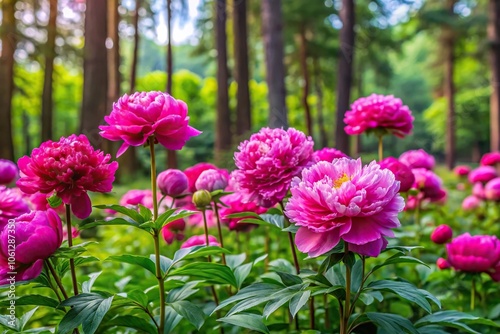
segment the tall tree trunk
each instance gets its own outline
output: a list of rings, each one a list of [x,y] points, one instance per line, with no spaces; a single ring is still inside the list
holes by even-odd
[[[167,30],[168,28],[167,37],[168,41],[167,42],[167,80],[166,91],[168,94],[172,94],[173,68],[173,64],[172,41],[171,35],[172,23],[172,0],[167,0]],[[167,150],[167,164],[168,168],[177,168],[178,164],[177,153],[173,150]]]
[[[488,36],[490,45],[490,49],[489,53],[492,76],[491,78],[492,92],[490,100],[490,151],[500,151],[500,0],[489,0],[489,13]]]
[[[363,63],[361,60],[358,65],[358,69],[357,88],[357,92],[359,97],[363,97],[364,96],[363,87],[363,78],[364,68]],[[362,147],[362,136],[355,136],[355,147],[354,151],[355,153],[354,157],[359,157],[361,154],[363,148]]]
[[[322,148],[327,147],[328,145],[328,139],[326,131],[323,110],[323,92],[321,79],[320,75],[320,71],[319,62],[317,58],[313,58],[314,79],[315,89],[317,97],[317,112],[318,118],[317,120],[319,129],[320,139],[320,144]]]
[[[281,127],[288,128],[288,122],[286,102],[285,69],[283,61],[284,55],[284,45],[282,33],[283,27],[281,5],[281,0],[262,0],[262,18],[264,45],[265,49],[266,73],[266,79],[268,87],[268,92],[269,108],[270,112],[269,117],[269,126],[273,128]]]
[[[344,130],[344,114],[349,109],[353,67],[355,35],[354,29],[355,21],[355,13],[354,0],[342,0],[342,7],[340,11],[340,18],[342,22],[342,27],[340,31],[340,50],[338,62],[337,104],[336,121],[336,148],[349,155],[350,153],[350,138]]]
[[[217,59],[217,112],[216,131],[215,146],[216,160],[219,161],[222,157],[223,152],[231,148],[231,124],[229,107],[228,86],[228,80],[229,76],[227,64],[227,48],[226,44],[227,40],[226,27],[226,0],[216,0],[216,37]]]
[[[239,136],[243,135],[251,130],[251,107],[249,85],[248,53],[247,30],[247,0],[238,0],[234,1],[233,16],[234,49],[235,65],[235,77],[237,84],[237,97],[236,120],[236,134]]]
[[[447,120],[446,133],[445,156],[446,164],[450,171],[454,167],[456,159],[456,152],[455,117],[455,103],[454,99],[455,95],[454,78],[454,51],[455,39],[454,32],[450,26],[445,26],[443,29],[443,41],[444,63],[444,68],[445,72],[444,77],[444,94],[447,101]],[[453,8],[456,0],[447,0],[447,9],[453,16]]]
[[[98,128],[107,112],[107,84],[108,80],[107,69],[107,50],[105,44],[107,36],[107,2],[100,0],[86,0],[85,27],[84,66],[84,73],[83,94],[81,115],[80,132],[86,135],[94,146],[98,147],[102,147],[103,141]]]
[[[307,132],[309,136],[313,137],[313,131],[312,122],[311,109],[308,102],[309,90],[310,90],[309,73],[307,61],[308,56],[307,51],[307,40],[305,27],[301,26],[298,37],[299,41],[299,53],[301,70],[303,78],[304,83],[302,97],[301,101],[304,109],[306,122]]]
[[[14,150],[12,136],[11,111],[12,107],[12,100],[14,84],[13,80],[14,74],[14,53],[16,49],[17,38],[16,37],[15,14],[15,7],[17,0],[3,0],[1,3],[2,19],[2,24],[0,27],[0,35],[2,43],[2,47],[0,57],[0,79],[1,77],[0,91],[0,158],[14,160]]]
[[[47,27],[47,41],[44,47],[45,49],[45,65],[44,80],[42,98],[42,113],[41,118],[42,128],[41,135],[42,142],[53,139],[53,78],[54,66],[55,50],[56,28],[57,30],[56,24],[58,9],[58,0],[50,0],[50,6],[49,19]]]
[[[32,148],[31,145],[31,138],[29,132],[30,118],[26,110],[24,109],[23,108],[22,115],[22,131],[24,147],[24,154],[29,156],[31,153]]]
[[[136,0],[136,6],[135,10],[133,23],[134,29],[134,39],[132,59],[130,77],[130,93],[135,92],[136,80],[137,71],[138,55],[139,44],[140,40],[140,36],[138,28],[139,18],[139,10],[142,4],[142,0]]]

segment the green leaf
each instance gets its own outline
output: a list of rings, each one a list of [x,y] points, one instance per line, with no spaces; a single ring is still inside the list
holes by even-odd
[[[144,221],[150,221],[153,217],[153,213],[152,215],[151,209],[148,208],[138,203],[139,213],[143,218]]]
[[[182,315],[181,317],[172,307],[167,306],[165,310],[165,325],[164,334],[168,334],[172,332],[173,330],[178,324],[182,319]]]
[[[68,259],[64,259],[59,261],[58,262],[56,269],[57,272],[61,278],[70,270],[70,260]],[[100,261],[99,259],[93,256],[81,256],[74,258],[74,261],[75,267],[89,263]]]
[[[251,271],[253,266],[253,263],[248,263],[237,267],[234,271],[234,275],[236,279],[237,284],[237,288],[240,289],[246,278],[247,278]]]
[[[60,197],[59,198],[55,192],[53,195],[47,198],[47,201],[51,208],[55,208],[59,207],[62,203],[62,199]]]
[[[86,293],[90,293],[93,285],[98,276],[102,273],[102,271],[100,272],[93,273],[89,275],[90,279],[89,281],[86,281],[82,283],[82,292]]]
[[[281,214],[261,214],[260,217],[266,222],[272,226],[282,229],[285,227],[284,220],[285,220],[283,215]]]
[[[284,272],[278,271],[275,272],[280,276],[280,277],[284,285],[289,286],[291,286],[303,283],[303,280],[299,276],[290,274]]]
[[[140,213],[133,209],[118,205],[96,205],[95,208],[104,209],[110,209],[125,215],[126,216],[132,219],[135,223],[140,224],[144,223],[146,220],[142,217]]]
[[[181,300],[182,301],[177,301],[173,303],[169,304],[177,313],[187,320],[199,330],[204,324],[205,318],[203,311],[197,306],[189,301]]]
[[[367,312],[366,314],[367,318],[373,322],[376,326],[382,329],[388,333],[400,334],[401,333],[419,334],[418,332],[409,320],[398,315],[394,314],[381,313],[373,312]]]
[[[105,260],[108,260],[125,263],[138,265],[144,268],[150,272],[154,275],[156,275],[156,270],[154,262],[150,260],[150,259],[146,257],[133,255],[129,255],[125,254],[125,255],[110,256]]]
[[[212,314],[216,311],[221,309],[226,306],[239,301],[252,298],[259,299],[268,297],[282,288],[278,285],[275,285],[267,283],[255,283],[240,290],[237,294],[226,299],[221,302],[215,309]]]
[[[182,218],[187,217],[196,213],[198,212],[187,210],[183,210],[177,211],[178,209],[177,208],[173,208],[168,210],[159,216],[155,222],[155,228],[160,231],[163,227],[169,223]]]
[[[137,330],[141,333],[145,332],[149,334],[157,334],[158,332],[157,328],[152,324],[146,320],[132,315],[125,315],[123,316],[119,316],[107,321],[106,322],[106,326],[113,327],[111,326],[125,327],[132,328]]]
[[[94,334],[110,307],[114,296],[108,297],[107,298],[97,293],[83,293],[76,296],[71,297],[61,303],[61,306],[70,306],[71,308],[62,319],[59,325],[57,333],[65,334],[70,332],[81,324],[85,334]]]
[[[18,306],[30,305],[43,306],[54,308],[58,308],[59,302],[52,298],[46,296],[34,294],[29,294],[31,295],[26,295],[18,297],[15,301],[15,305]],[[8,307],[10,305],[10,300],[0,300],[0,306],[4,307]]]
[[[199,281],[192,281],[186,283],[182,286],[171,290],[168,293],[166,300],[167,303],[172,303],[178,301],[187,299],[189,297],[199,291],[199,289],[194,287],[198,286]]]
[[[209,256],[210,255],[216,255],[224,253],[225,254],[230,254],[230,251],[220,247],[216,246],[209,246],[203,245],[201,246],[196,246],[188,248],[184,248],[177,251],[174,256],[173,260],[175,264],[182,260],[192,259],[192,258]]]
[[[164,274],[172,267],[173,263],[173,261],[169,258],[166,257],[162,255],[160,255],[160,267],[162,274]],[[149,259],[155,264],[155,271],[156,269],[156,256],[155,254],[151,254]]]
[[[261,333],[269,333],[268,329],[265,325],[261,316],[255,314],[245,313],[241,313],[243,314],[238,314],[224,317],[217,320],[223,322],[240,327],[246,328],[252,330],[257,331]]]
[[[237,267],[243,264],[246,259],[246,253],[240,253],[242,254],[232,255],[227,255],[226,258],[226,262],[229,267],[234,270]]]
[[[432,311],[431,306],[426,299],[427,295],[423,293],[413,285],[409,283],[405,282],[394,281],[384,280],[380,280],[371,282],[366,288],[369,289],[379,291],[389,291],[394,293],[400,297],[407,300],[415,303],[429,313],[433,312]]]
[[[363,265],[362,260],[358,260],[354,265],[352,268],[351,279],[351,292],[352,292],[356,293],[359,289],[360,288],[363,277]]]
[[[240,218],[251,217],[255,218],[259,220],[263,220],[262,219],[257,213],[253,212],[242,212],[240,213],[236,213],[228,215],[227,214],[227,218]]]
[[[425,266],[429,268],[429,266],[424,262],[416,258],[410,256],[406,256],[401,253],[397,253],[386,260],[381,264],[374,266],[372,270],[370,271],[374,272],[379,269],[390,264],[405,263],[409,263],[420,264]]]
[[[141,227],[135,222],[129,221],[122,218],[112,218],[114,219],[106,220],[100,220],[83,224],[82,224],[78,227],[82,230],[89,229],[98,226],[107,226],[120,225],[124,225],[136,227]]]
[[[127,293],[127,298],[131,299],[132,300],[141,306],[145,309],[147,309],[149,303],[147,295],[142,291],[140,290],[135,289]]]
[[[416,321],[415,326],[418,328],[423,326],[432,325],[438,325],[448,327],[456,328],[463,331],[468,332],[466,333],[480,334],[481,332],[476,331],[469,327],[468,324],[479,325],[484,325],[493,327],[500,328],[500,325],[495,323],[491,320],[471,315],[470,314],[457,311],[441,311],[426,316]]]
[[[295,294],[292,298],[289,303],[289,309],[291,314],[295,319],[295,316],[298,312],[308,301],[311,295],[311,291],[309,290],[305,290],[307,291],[301,291]]]
[[[417,249],[421,249],[424,247],[420,246],[389,246],[382,250],[382,253],[393,250],[396,250],[401,253],[407,254],[411,252],[412,250]]]
[[[177,275],[184,276],[188,276],[203,279],[205,282],[215,284],[229,284],[237,288],[236,278],[230,268],[224,265],[218,263],[200,262],[195,262],[193,263],[188,263],[183,266],[170,271],[169,276],[173,276]]]
[[[77,257],[81,254],[87,251],[86,246],[90,244],[94,244],[97,242],[86,242],[70,247],[60,247],[57,251],[53,253],[51,257],[58,258],[68,258],[68,259]]]
[[[17,329],[18,329],[19,332],[24,332],[24,328],[28,322],[31,318],[38,308],[39,307],[35,307],[35,308],[23,314],[19,320]]]

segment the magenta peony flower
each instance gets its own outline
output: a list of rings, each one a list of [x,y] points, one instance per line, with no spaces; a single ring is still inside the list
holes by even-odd
[[[333,148],[329,148],[327,147],[313,152],[313,161],[316,162],[323,161],[332,162],[333,160],[334,159],[339,158],[348,157],[346,154],[339,150]]]
[[[442,181],[433,171],[422,168],[412,169],[412,171],[415,177],[415,182],[412,187],[420,191],[420,195],[419,197],[421,200],[428,199],[433,202],[438,202],[446,197],[446,191],[442,187]]]
[[[151,190],[144,190],[134,189],[126,192],[119,201],[119,205],[135,209],[138,207],[139,203],[140,204],[147,208],[152,209],[153,207],[153,195]]]
[[[244,223],[240,223],[240,221],[246,218],[251,218],[249,217],[233,218],[229,218],[228,215],[244,212],[254,212],[258,214],[266,213],[264,212],[268,211],[264,208],[259,206],[254,202],[244,202],[241,193],[237,192],[232,193],[232,194],[222,197],[221,200],[228,207],[221,207],[220,212],[221,222],[227,225],[230,230],[234,230],[240,232],[244,232],[248,231],[253,228],[259,226],[255,224]]]
[[[500,152],[491,152],[483,155],[480,161],[480,164],[483,166],[494,166],[498,164],[500,164]]]
[[[0,285],[6,284],[10,276],[8,272],[17,271],[16,280],[29,280],[37,277],[41,272],[43,265],[43,260],[51,256],[60,246],[62,242],[63,234],[62,224],[60,218],[54,210],[49,209],[46,211],[32,211],[15,218],[13,233],[11,232],[10,225],[5,226],[0,233]],[[15,235],[16,249],[14,255],[8,248],[10,235]],[[15,263],[16,269],[12,271],[8,263],[8,258],[15,255]]]
[[[197,235],[189,238],[182,244],[180,248],[187,248],[197,246],[202,246],[206,245],[206,239],[205,235]],[[215,237],[211,235],[208,236],[209,242],[209,246],[220,246],[220,245]]]
[[[472,190],[472,194],[478,198],[481,199],[485,199],[484,186],[481,182],[477,182],[473,185]]]
[[[18,170],[17,165],[13,162],[9,160],[4,159],[0,159],[0,185],[5,185],[10,183],[14,181],[18,175]]]
[[[438,258],[438,260],[436,262],[437,267],[441,270],[443,270],[451,268],[451,266],[447,260],[443,258]]]
[[[27,194],[33,194],[37,192],[48,193],[55,191],[65,204],[71,204],[71,208],[76,217],[83,219],[88,217],[91,212],[91,203],[87,191],[100,192],[111,192],[114,179],[114,174],[118,167],[118,162],[109,162],[111,158],[109,154],[105,155],[102,151],[93,149],[85,135],[72,135],[66,138],[62,137],[58,142],[46,141],[32,151],[31,157],[25,156],[18,160],[19,168],[23,174],[17,182],[18,187]]]
[[[17,189],[13,188],[7,188],[4,186],[0,186],[0,232],[7,223],[8,223],[9,219],[13,219],[21,215],[30,211],[29,207],[27,203],[23,198],[22,194]]]
[[[242,142],[234,156],[237,169],[234,174],[238,186],[245,196],[246,201],[256,200],[259,205],[265,207],[271,207],[282,201],[287,194],[292,178],[299,175],[302,170],[312,164],[313,144],[312,139],[296,129],[290,128],[288,130],[264,128],[257,133],[252,135],[249,140]]]
[[[299,227],[295,241],[299,250],[314,257],[326,253],[338,244],[341,239],[349,244],[349,250],[363,255],[376,256],[388,245],[385,237],[394,237],[391,229],[400,226],[397,214],[403,210],[405,200],[398,194],[399,184],[390,170],[382,169],[375,161],[363,167],[360,159],[356,160],[343,158],[334,160],[332,163],[320,162],[302,171],[302,180],[297,177],[293,179],[291,190],[292,195],[287,204],[285,214]]]
[[[227,187],[228,183],[228,175],[227,171],[223,171],[214,169],[209,169],[211,170],[206,170],[201,173],[196,181],[195,186],[197,190],[206,190],[210,192],[217,190],[223,190]]]
[[[466,165],[458,165],[460,166],[456,166],[453,170],[454,174],[460,177],[464,177],[468,175],[470,173],[471,169],[471,167]]]
[[[498,176],[496,171],[494,167],[488,166],[480,166],[470,172],[468,176],[468,179],[470,183],[478,183],[476,182],[486,183],[494,178]]]
[[[395,97],[391,95],[388,96],[373,94],[367,97],[360,98],[351,105],[351,110],[346,111],[344,119],[346,134],[353,135],[361,134],[367,131],[381,131],[393,134],[401,138],[411,133],[414,119],[408,107],[402,103],[401,99]]]
[[[188,189],[190,193],[194,193],[197,190],[195,184],[198,178],[202,172],[206,170],[213,169],[217,170],[218,168],[214,165],[209,163],[203,162],[202,162],[185,169],[184,172],[186,175],[188,179]]]
[[[170,245],[176,240],[182,240],[184,237],[183,231],[184,231],[186,224],[184,220],[185,219],[179,219],[174,221],[173,221],[166,225],[162,230],[162,235],[166,243]]]
[[[447,244],[448,261],[453,268],[458,271],[471,272],[492,272],[500,261],[500,240],[498,240],[496,236],[482,235],[471,236],[468,232],[453,239],[451,243]]]
[[[400,192],[407,192],[412,186],[415,180],[415,178],[410,168],[408,167],[397,159],[393,157],[388,157],[379,162],[382,169],[388,169],[392,171],[395,175],[397,181],[400,181]]]
[[[157,178],[157,184],[159,189],[163,195],[167,195],[172,197],[176,197],[187,193],[188,187],[188,179],[185,173],[177,169],[167,169],[159,174]]]
[[[116,156],[119,156],[125,152],[129,146],[141,146],[145,144],[150,136],[154,136],[159,143],[168,149],[173,150],[180,150],[191,137],[199,135],[201,132],[188,125],[189,119],[187,106],[183,101],[175,99],[168,94],[156,91],[150,92],[137,92],[129,96],[126,94],[113,104],[113,109],[109,116],[105,116],[104,119],[109,125],[105,125],[99,126],[101,136],[112,141],[116,141],[123,140],[124,142],[118,151]]]
[[[481,204],[481,198],[479,198],[473,195],[470,195],[463,200],[462,205],[463,210],[468,211],[474,210],[474,209],[478,208]]]
[[[435,165],[435,161],[434,157],[426,152],[422,148],[417,150],[410,150],[405,152],[400,155],[399,159],[403,164],[407,165],[410,169],[423,168],[429,170],[433,169]]]
[[[443,244],[447,242],[452,239],[453,233],[451,227],[445,224],[437,226],[433,232],[432,232],[430,237],[433,242],[437,244]]]
[[[48,194],[37,192],[38,193],[31,194],[28,199],[29,201],[30,206],[32,210],[41,210],[43,211],[48,209],[52,207],[48,204],[48,198],[49,198],[54,194],[50,193]],[[65,212],[65,209],[63,204],[61,203],[57,208],[53,208],[55,211],[61,214]]]
[[[485,185],[484,190],[485,198],[492,201],[500,201],[500,177],[498,177],[491,180]]]

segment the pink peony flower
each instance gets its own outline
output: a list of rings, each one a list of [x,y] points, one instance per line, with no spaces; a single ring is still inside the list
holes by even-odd
[[[468,176],[468,179],[470,183],[478,183],[476,182],[486,183],[494,178],[498,176],[496,171],[494,167],[488,166],[480,166],[470,172]]]
[[[452,238],[453,234],[451,227],[445,224],[437,226],[433,232],[432,232],[430,237],[433,242],[437,244],[443,244],[447,242]]]
[[[48,209],[52,207],[50,205],[48,202],[48,198],[49,198],[54,194],[50,193],[48,194],[37,192],[38,193],[31,194],[28,199],[30,206],[32,210],[41,210],[43,211]],[[64,213],[65,211],[64,204],[61,203],[57,208],[53,208],[54,210],[60,214]]]
[[[135,209],[138,207],[139,203],[140,204],[147,208],[152,209],[153,207],[153,195],[151,190],[142,190],[134,189],[126,192],[119,201],[119,205]]]
[[[206,239],[205,235],[197,235],[189,238],[182,244],[180,248],[187,248],[197,246],[202,246],[206,245]],[[211,235],[208,236],[209,242],[209,246],[220,246],[220,245],[215,237]]]
[[[246,218],[251,218],[249,217],[233,218],[229,218],[228,215],[244,212],[254,212],[258,214],[266,213],[266,209],[257,205],[255,202],[244,202],[241,193],[237,192],[232,193],[232,194],[222,197],[221,200],[228,207],[221,207],[220,212],[221,222],[227,225],[230,230],[234,230],[240,232],[244,232],[248,231],[253,228],[259,226],[255,224],[244,223],[240,223],[240,221]]]
[[[391,229],[399,226],[398,213],[402,211],[404,206],[404,199],[398,194],[399,184],[390,170],[382,169],[375,161],[363,167],[360,159],[354,160],[343,158],[335,160],[331,163],[325,162],[320,162],[302,171],[302,180],[297,177],[293,179],[291,190],[292,195],[287,204],[285,213],[299,228],[295,239],[298,249],[314,257],[326,253],[337,245],[341,239],[349,244],[349,250],[363,255],[376,256],[388,245],[385,237],[395,237]]]
[[[187,193],[188,187],[188,179],[185,173],[179,170],[175,169],[167,169],[159,174],[157,178],[157,184],[159,189],[163,195],[167,195],[172,197],[176,197]]]
[[[184,234],[182,232],[184,231],[186,224],[184,220],[185,219],[178,219],[166,225],[162,230],[162,235],[166,243],[170,245],[176,240],[181,240],[184,238]]]
[[[21,193],[17,189],[11,188],[7,188],[4,186],[0,186],[0,232],[7,223],[8,223],[9,219],[13,219],[21,215],[30,211],[28,205],[23,198]]]
[[[480,182],[478,182],[474,184],[472,188],[472,194],[478,198],[481,199],[485,199],[484,189],[484,185]]]
[[[391,95],[388,96],[373,94],[367,97],[360,98],[351,105],[351,109],[345,113],[344,121],[346,125],[345,130],[347,134],[352,135],[362,134],[367,131],[381,131],[393,134],[401,138],[411,133],[414,119],[408,107],[402,103],[401,99],[395,97]]]
[[[290,128],[288,130],[264,128],[257,133],[252,135],[249,140],[242,142],[234,156],[237,169],[234,174],[238,186],[245,196],[246,201],[256,200],[259,205],[265,207],[271,207],[282,201],[287,194],[292,178],[299,175],[304,168],[312,164],[313,144],[312,139],[296,129]]]
[[[13,162],[9,160],[4,159],[0,159],[0,185],[4,185],[8,184],[12,182],[17,178],[18,174],[18,170],[17,165]]]
[[[462,205],[463,210],[468,211],[474,210],[474,209],[478,208],[481,204],[481,199],[473,195],[470,195],[463,200]]]
[[[412,171],[415,177],[415,182],[412,187],[420,191],[420,200],[427,199],[433,202],[438,202],[446,197],[446,192],[443,188],[442,181],[435,173],[429,170],[422,168],[412,169]]]
[[[480,161],[480,164],[483,166],[494,166],[498,164],[500,164],[500,152],[491,152],[483,155]]]
[[[433,169],[435,165],[435,161],[434,157],[426,152],[422,148],[417,150],[413,150],[407,151],[401,154],[399,158],[400,161],[411,169],[422,168],[429,170]]]
[[[213,169],[217,170],[218,168],[214,165],[209,163],[203,162],[202,162],[185,169],[184,172],[186,175],[188,179],[188,189],[190,193],[194,193],[197,190],[195,184],[198,178],[203,171]]]
[[[210,192],[217,190],[223,190],[227,187],[228,183],[228,175],[227,171],[223,171],[214,169],[209,169],[211,170],[206,170],[201,173],[196,181],[195,186],[197,190],[206,190]]]
[[[466,165],[458,165],[460,166],[456,166],[453,170],[454,174],[460,177],[464,177],[468,175],[470,173],[471,169],[471,167]]]
[[[382,169],[388,169],[392,171],[395,175],[397,181],[400,181],[400,192],[406,192],[410,189],[414,182],[415,178],[410,168],[408,167],[397,159],[393,157],[388,157],[379,162]]]
[[[25,156],[18,160],[19,168],[23,174],[17,182],[18,187],[27,194],[33,194],[37,192],[48,193],[55,191],[65,204],[71,204],[71,208],[76,217],[83,219],[88,217],[92,211],[90,199],[86,191],[101,192],[111,192],[114,179],[114,174],[118,167],[118,162],[109,162],[111,158],[109,154],[105,155],[102,151],[93,149],[85,135],[72,135],[66,138],[62,137],[58,142],[48,141],[43,143],[32,151],[31,157]]]
[[[500,262],[500,240],[498,240],[496,236],[482,235],[471,236],[468,232],[453,239],[447,246],[448,261],[453,268],[458,271],[471,272],[492,272],[494,269]]]
[[[484,192],[486,199],[493,201],[500,201],[500,177],[498,177],[491,180],[486,184],[484,188]]]
[[[333,160],[334,159],[339,158],[348,157],[346,154],[339,150],[332,148],[322,148],[324,149],[317,150],[313,152],[313,161],[316,162],[323,161],[332,162]]]
[[[60,218],[54,210],[50,209],[46,211],[32,211],[15,218],[13,231],[8,224],[0,233],[0,285],[6,284],[11,276],[7,273],[13,271],[17,272],[16,281],[30,280],[37,277],[41,272],[43,265],[43,260],[51,256],[60,246],[62,242],[63,234],[62,224]],[[10,235],[15,235],[16,248],[14,256],[9,249],[9,243]],[[9,270],[8,257],[15,256],[15,270]]]
[[[141,146],[145,144],[150,136],[154,136],[159,143],[168,149],[173,150],[180,150],[191,137],[199,135],[201,132],[188,125],[189,119],[187,115],[188,111],[187,105],[182,100],[177,100],[168,94],[157,91],[150,92],[137,92],[129,96],[126,94],[113,104],[113,109],[109,116],[105,116],[104,119],[109,125],[105,125],[99,126],[101,136],[112,141],[116,141],[123,140],[124,142],[118,151],[116,156],[119,156],[125,152],[129,146]]]
[[[438,258],[438,260],[436,262],[437,267],[441,270],[443,270],[451,268],[451,266],[447,260],[443,258]]]

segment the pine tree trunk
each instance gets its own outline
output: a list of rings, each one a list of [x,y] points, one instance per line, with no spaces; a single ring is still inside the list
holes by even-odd
[[[17,0],[3,0],[1,3],[2,19],[2,23],[0,31],[1,34],[2,48],[0,56],[0,79],[1,77],[0,91],[0,158],[14,160],[14,150],[12,136],[12,126],[11,122],[12,102],[14,84],[13,80],[14,76],[14,53],[16,49],[17,38],[16,38],[15,15],[15,7]]]
[[[251,107],[249,85],[248,52],[247,33],[247,5],[246,0],[234,0],[233,17],[234,49],[235,65],[235,79],[237,83],[237,90],[236,133],[239,137],[247,133],[251,130]]]
[[[321,80],[320,75],[320,71],[319,62],[317,58],[313,58],[314,79],[316,95],[317,95],[317,110],[318,118],[317,120],[319,129],[320,139],[320,144],[322,148],[328,147],[328,139],[326,131],[323,110],[323,92]]]
[[[443,41],[444,63],[445,74],[444,75],[444,94],[447,101],[447,113],[445,154],[446,166],[451,170],[455,166],[456,156],[456,140],[455,127],[456,123],[455,108],[454,65],[454,52],[455,38],[454,33],[451,27],[445,26],[443,30]],[[453,8],[456,0],[447,0],[447,9],[453,16]]]
[[[142,4],[142,0],[136,0],[136,6],[135,10],[133,23],[134,29],[134,39],[132,59],[131,65],[130,78],[130,92],[131,94],[135,92],[136,80],[137,73],[138,53],[139,46],[140,40],[140,36],[138,28],[139,18],[139,11]]]
[[[227,48],[226,44],[227,40],[226,27],[226,0],[216,0],[216,37],[217,59],[217,116],[216,127],[215,150],[216,161],[221,161],[224,152],[231,148],[231,126],[229,106],[228,87],[228,78],[229,76],[227,64]]]
[[[86,135],[91,143],[96,147],[102,147],[103,143],[103,139],[99,134],[98,126],[104,123],[103,119],[107,112],[107,84],[108,80],[107,69],[107,50],[105,44],[107,36],[107,5],[106,1],[98,0],[86,0],[85,27],[84,66],[84,77],[82,107],[81,117],[80,132]]]
[[[47,41],[44,47],[45,49],[45,67],[42,100],[41,130],[42,142],[53,139],[53,80],[54,64],[55,52],[56,24],[58,9],[58,0],[50,0],[49,2],[50,6],[49,19],[47,27]]]
[[[490,47],[489,53],[492,76],[491,78],[492,92],[490,100],[490,151],[500,151],[500,0],[489,0],[489,14],[488,35]]]
[[[284,45],[282,31],[283,29],[281,5],[281,0],[262,0],[262,15],[263,35],[265,51],[266,71],[266,79],[268,87],[269,113],[269,126],[273,128],[288,128],[288,122],[286,102],[285,69],[283,61],[284,57]]]
[[[350,138],[344,130],[344,114],[349,108],[350,102],[350,94],[352,82],[354,53],[355,34],[354,30],[355,20],[355,13],[354,0],[342,0],[342,7],[339,14],[343,25],[340,31],[340,51],[339,55],[337,77],[338,77],[337,92],[336,132],[335,134],[336,142],[336,148],[349,155],[350,153]]]
[[[307,134],[312,137],[313,132],[311,109],[308,102],[308,99],[310,87],[309,73],[307,61],[308,56],[307,51],[307,40],[305,28],[303,25],[300,29],[298,38],[299,40],[299,53],[301,70],[304,83],[301,101],[304,109],[307,130]]]
[[[167,0],[167,31],[168,29],[167,36],[168,39],[167,44],[167,80],[166,91],[168,94],[172,94],[173,67],[172,41],[171,39],[172,17],[172,0]],[[176,169],[178,165],[177,152],[172,150],[167,150],[167,164],[168,168]]]

